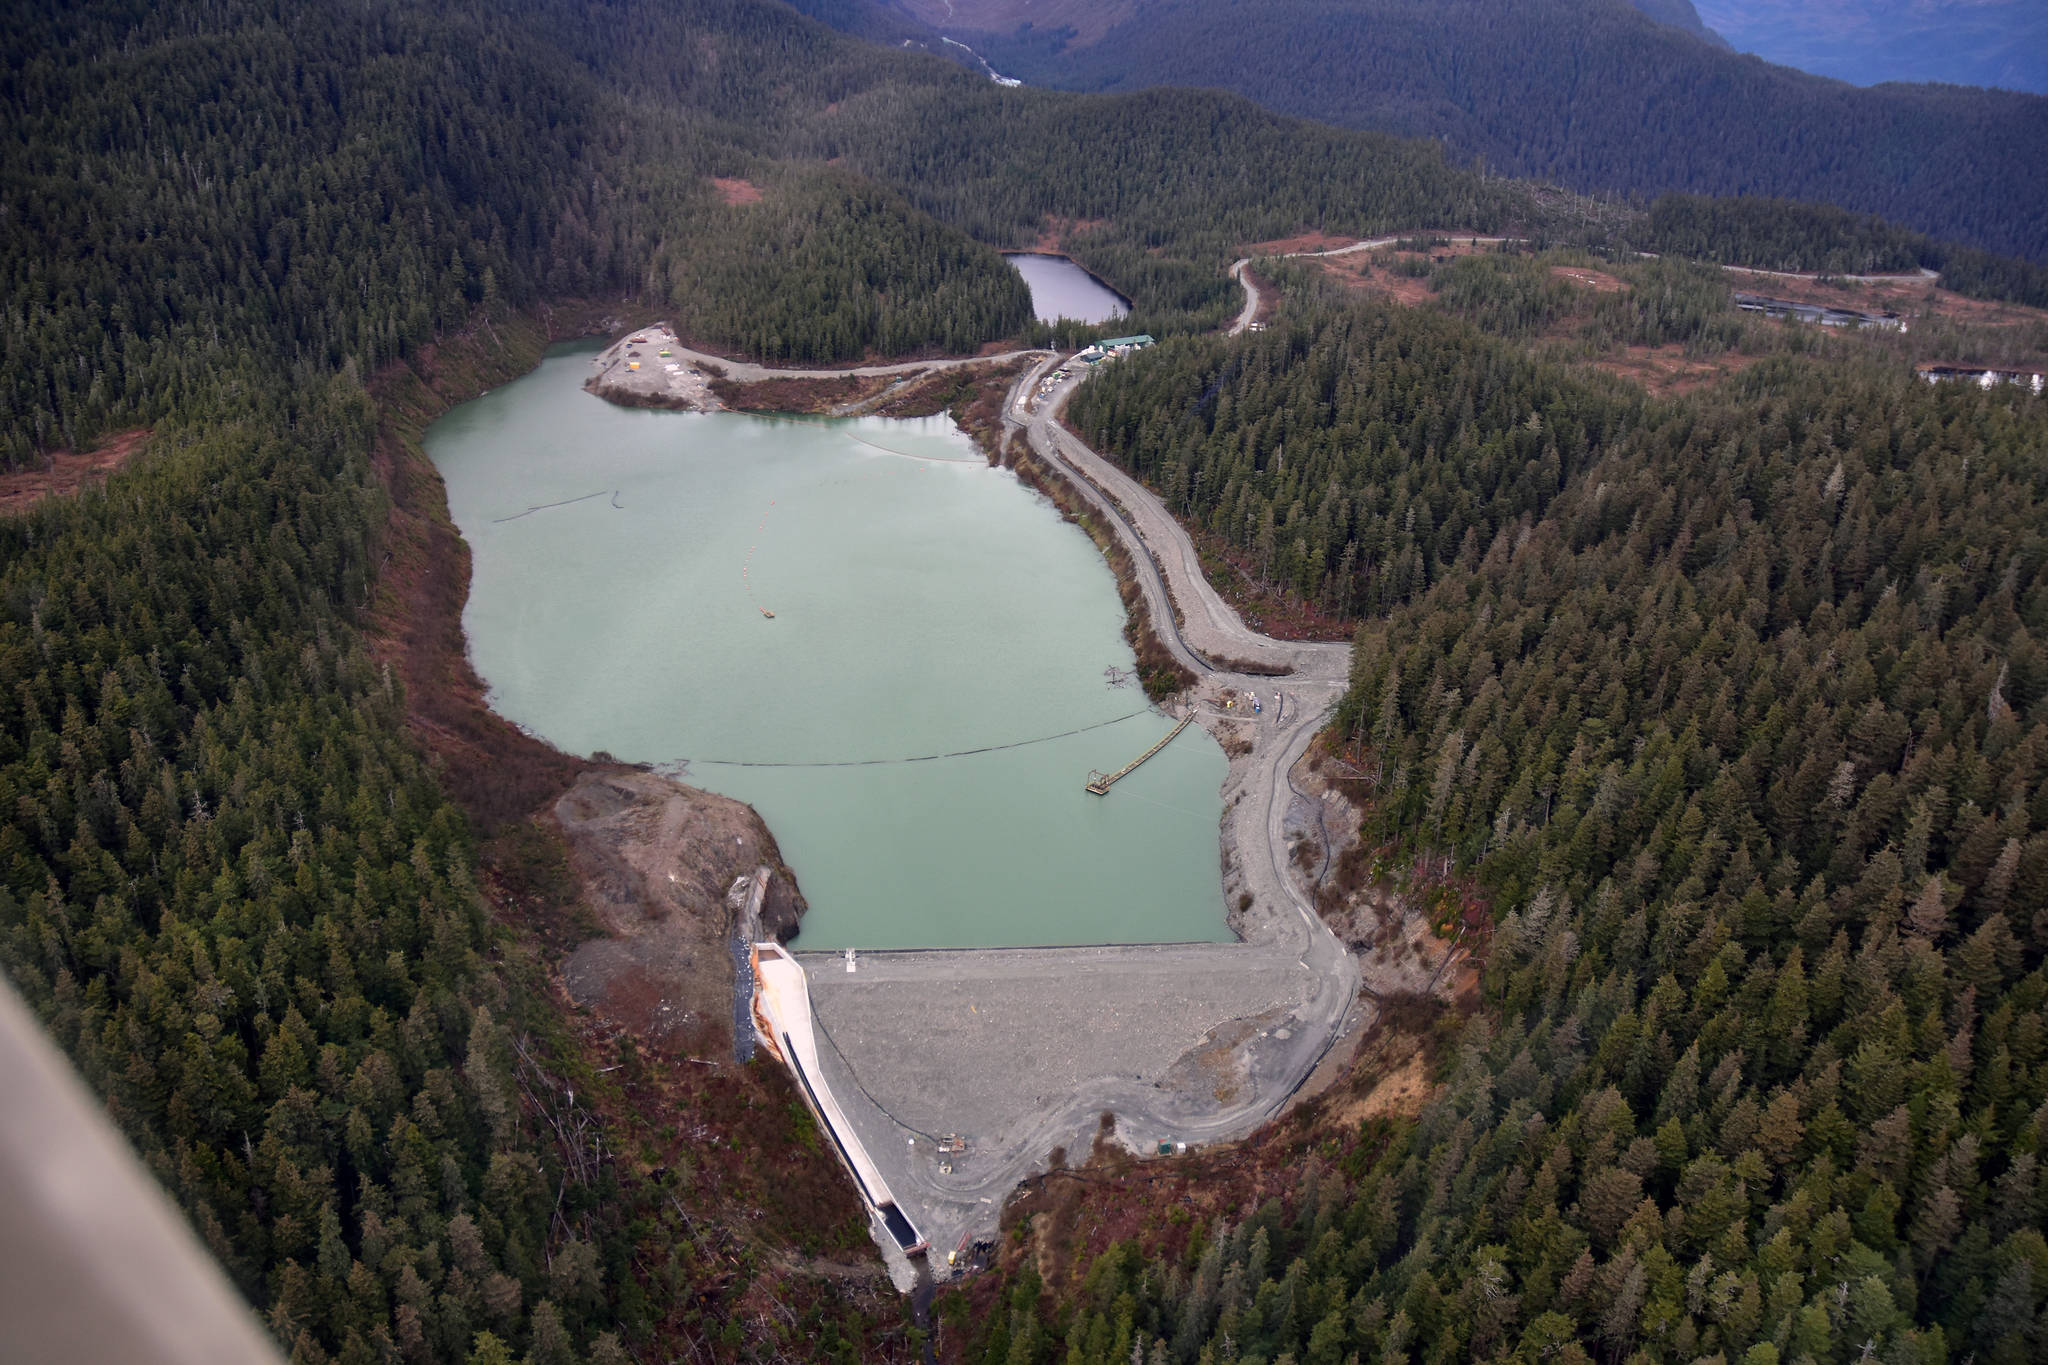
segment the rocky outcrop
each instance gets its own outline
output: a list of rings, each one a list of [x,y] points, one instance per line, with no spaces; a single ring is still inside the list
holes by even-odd
[[[566,838],[587,906],[604,935],[579,945],[563,965],[563,981],[573,1000],[656,1045],[716,1053],[729,1038],[733,966],[727,942],[733,926],[726,896],[734,881],[766,865],[771,874],[762,909],[762,932],[783,939],[794,934],[806,907],[762,819],[744,803],[692,788],[647,771],[611,770],[584,773],[554,805],[553,816]]]

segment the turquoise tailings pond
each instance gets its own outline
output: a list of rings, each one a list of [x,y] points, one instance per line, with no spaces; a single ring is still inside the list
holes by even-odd
[[[1227,763],[1212,738],[1193,726],[1105,798],[1083,792],[1090,769],[1115,770],[1171,728],[1132,681],[1112,682],[1133,667],[1114,581],[1093,545],[1039,495],[987,463],[950,421],[784,419],[619,409],[581,390],[594,346],[557,346],[534,373],[448,413],[427,432],[426,447],[446,482],[451,513],[473,554],[465,624],[472,658],[498,712],[568,752],[687,767],[683,780],[753,803],[769,824],[811,904],[799,939],[803,948],[977,946],[1229,939],[1220,892],[1218,794]]]

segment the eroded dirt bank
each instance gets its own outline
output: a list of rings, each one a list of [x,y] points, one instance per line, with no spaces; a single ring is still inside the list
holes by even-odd
[[[679,1047],[696,1056],[717,1055],[730,1036],[731,963],[727,945],[733,926],[728,888],[763,865],[770,873],[760,921],[763,933],[785,940],[795,932],[805,904],[758,814],[741,802],[640,771],[587,771],[555,802],[550,816],[568,842],[572,865],[603,935],[580,944],[561,965],[564,987],[577,1003],[654,1044]]]
[[[794,933],[804,903],[765,825],[751,808],[624,765],[566,755],[491,711],[467,654],[461,619],[471,575],[468,548],[448,516],[445,488],[419,442],[428,424],[446,410],[534,367],[550,341],[617,326],[605,308],[582,305],[480,326],[385,369],[371,384],[382,415],[374,465],[392,500],[373,615],[373,641],[380,658],[403,682],[414,732],[442,766],[445,782],[487,838],[534,821],[566,838],[589,927],[633,940],[679,936],[651,932],[650,924],[718,923],[708,932],[722,945],[725,892],[732,879],[766,862],[775,872],[768,925],[784,937]],[[730,970],[718,965],[713,989],[724,991]],[[602,996],[578,1002],[602,1007]]]

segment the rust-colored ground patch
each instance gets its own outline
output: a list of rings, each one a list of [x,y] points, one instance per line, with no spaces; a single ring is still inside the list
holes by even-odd
[[[1037,239],[1021,250],[1029,253],[1048,254],[1062,254],[1069,239],[1105,225],[1108,220],[1100,218],[1064,218],[1048,215]]]
[[[1363,1096],[1347,1098],[1334,1104],[1330,1111],[1330,1120],[1339,1127],[1354,1127],[1368,1119],[1379,1117],[1412,1117],[1418,1114],[1430,1095],[1432,1089],[1424,1056],[1419,1050],[1384,1076]]]
[[[714,380],[711,387],[721,402],[734,411],[754,412],[921,417],[948,411],[974,435],[976,415],[985,423],[997,423],[1003,393],[1025,362],[1013,361],[985,366],[955,366],[891,375],[850,375],[827,377],[780,377],[743,383],[726,379]],[[983,349],[1001,353],[1002,342]]]
[[[44,467],[0,474],[0,515],[20,512],[48,497],[72,495],[88,484],[102,482],[108,473],[134,457],[145,445],[150,434],[149,428],[138,428],[108,436],[92,449],[83,453],[59,450],[46,453]]]
[[[726,205],[743,205],[758,202],[763,198],[763,190],[745,179],[713,177],[712,183]]]
[[[746,412],[825,413],[843,405],[859,402],[880,393],[891,381],[884,376],[848,376],[827,378],[805,377],[776,378],[745,383],[724,379],[714,380],[711,386],[719,401],[731,410]]]
[[[1731,351],[1712,357],[1686,356],[1683,346],[1675,344],[1657,347],[1630,346],[1590,362],[1594,368],[1641,384],[1651,393],[1658,396],[1687,393],[1738,372],[1762,358]]]
[[[1712,357],[1688,356],[1682,344],[1655,347],[1633,346],[1618,348],[1595,359],[1575,361],[1640,384],[1654,395],[1682,394],[1732,375],[1760,358],[1731,351]],[[1433,248],[1428,252],[1373,252],[1317,260],[1326,273],[1352,291],[1371,294],[1406,307],[1424,306],[1434,298],[1426,278],[1396,269],[1396,262],[1434,261],[1490,249],[1487,245],[1462,242]],[[1552,266],[1552,274],[1594,295],[1625,292],[1628,284],[1612,274],[1583,266]],[[1545,336],[1552,341],[1568,341],[1586,315],[1582,310],[1558,322]],[[1857,306],[1875,308],[1866,295]],[[1375,265],[1375,258],[1388,263]]]
[[[1248,244],[1241,248],[1242,253],[1249,256],[1332,250],[1352,246],[1362,239],[1351,236],[1325,234],[1319,231],[1311,231],[1280,239]]]
[[[514,374],[538,361],[546,336],[531,324],[519,327],[511,361],[483,358],[495,350],[477,336],[454,337],[386,367],[369,385],[384,416],[373,452],[373,466],[392,497],[368,631],[374,655],[403,682],[412,732],[440,763],[444,786],[486,834],[525,818],[568,786],[586,765],[522,732],[488,708],[482,683],[470,666],[460,618],[469,583],[469,549],[449,520],[441,480],[417,443],[418,434],[447,407],[483,391],[508,370]]]
[[[1349,289],[1381,296],[1407,307],[1419,306],[1432,297],[1426,278],[1400,273],[1390,268],[1374,266],[1368,252],[1351,256],[1324,258],[1317,262],[1326,273]]]
[[[1769,297],[1868,312],[1894,312],[1907,317],[1927,314],[1955,321],[1988,326],[2048,325],[2048,310],[2011,303],[1972,299],[1942,288],[1918,276],[1853,281],[1761,275],[1732,269],[1725,272],[1732,289]]]

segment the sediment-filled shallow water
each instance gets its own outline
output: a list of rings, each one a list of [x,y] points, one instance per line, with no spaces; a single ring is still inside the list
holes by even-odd
[[[556,347],[536,372],[444,415],[425,438],[473,560],[465,622],[472,658],[499,712],[567,751],[665,765],[687,760],[686,781],[751,802],[766,819],[811,903],[798,945],[806,948],[1000,945],[1225,939],[1217,848],[1222,752],[1197,726],[1102,798],[1082,791],[1090,769],[1117,769],[1170,728],[1133,682],[1112,686],[1106,671],[1133,667],[1113,578],[1092,544],[1040,496],[985,462],[949,420],[768,418],[623,410],[581,391],[593,346]]]
[[[1046,323],[1064,318],[1087,323],[1099,323],[1128,314],[1128,303],[1067,257],[1014,252],[1004,257],[1023,277],[1031,294],[1035,316]]]

